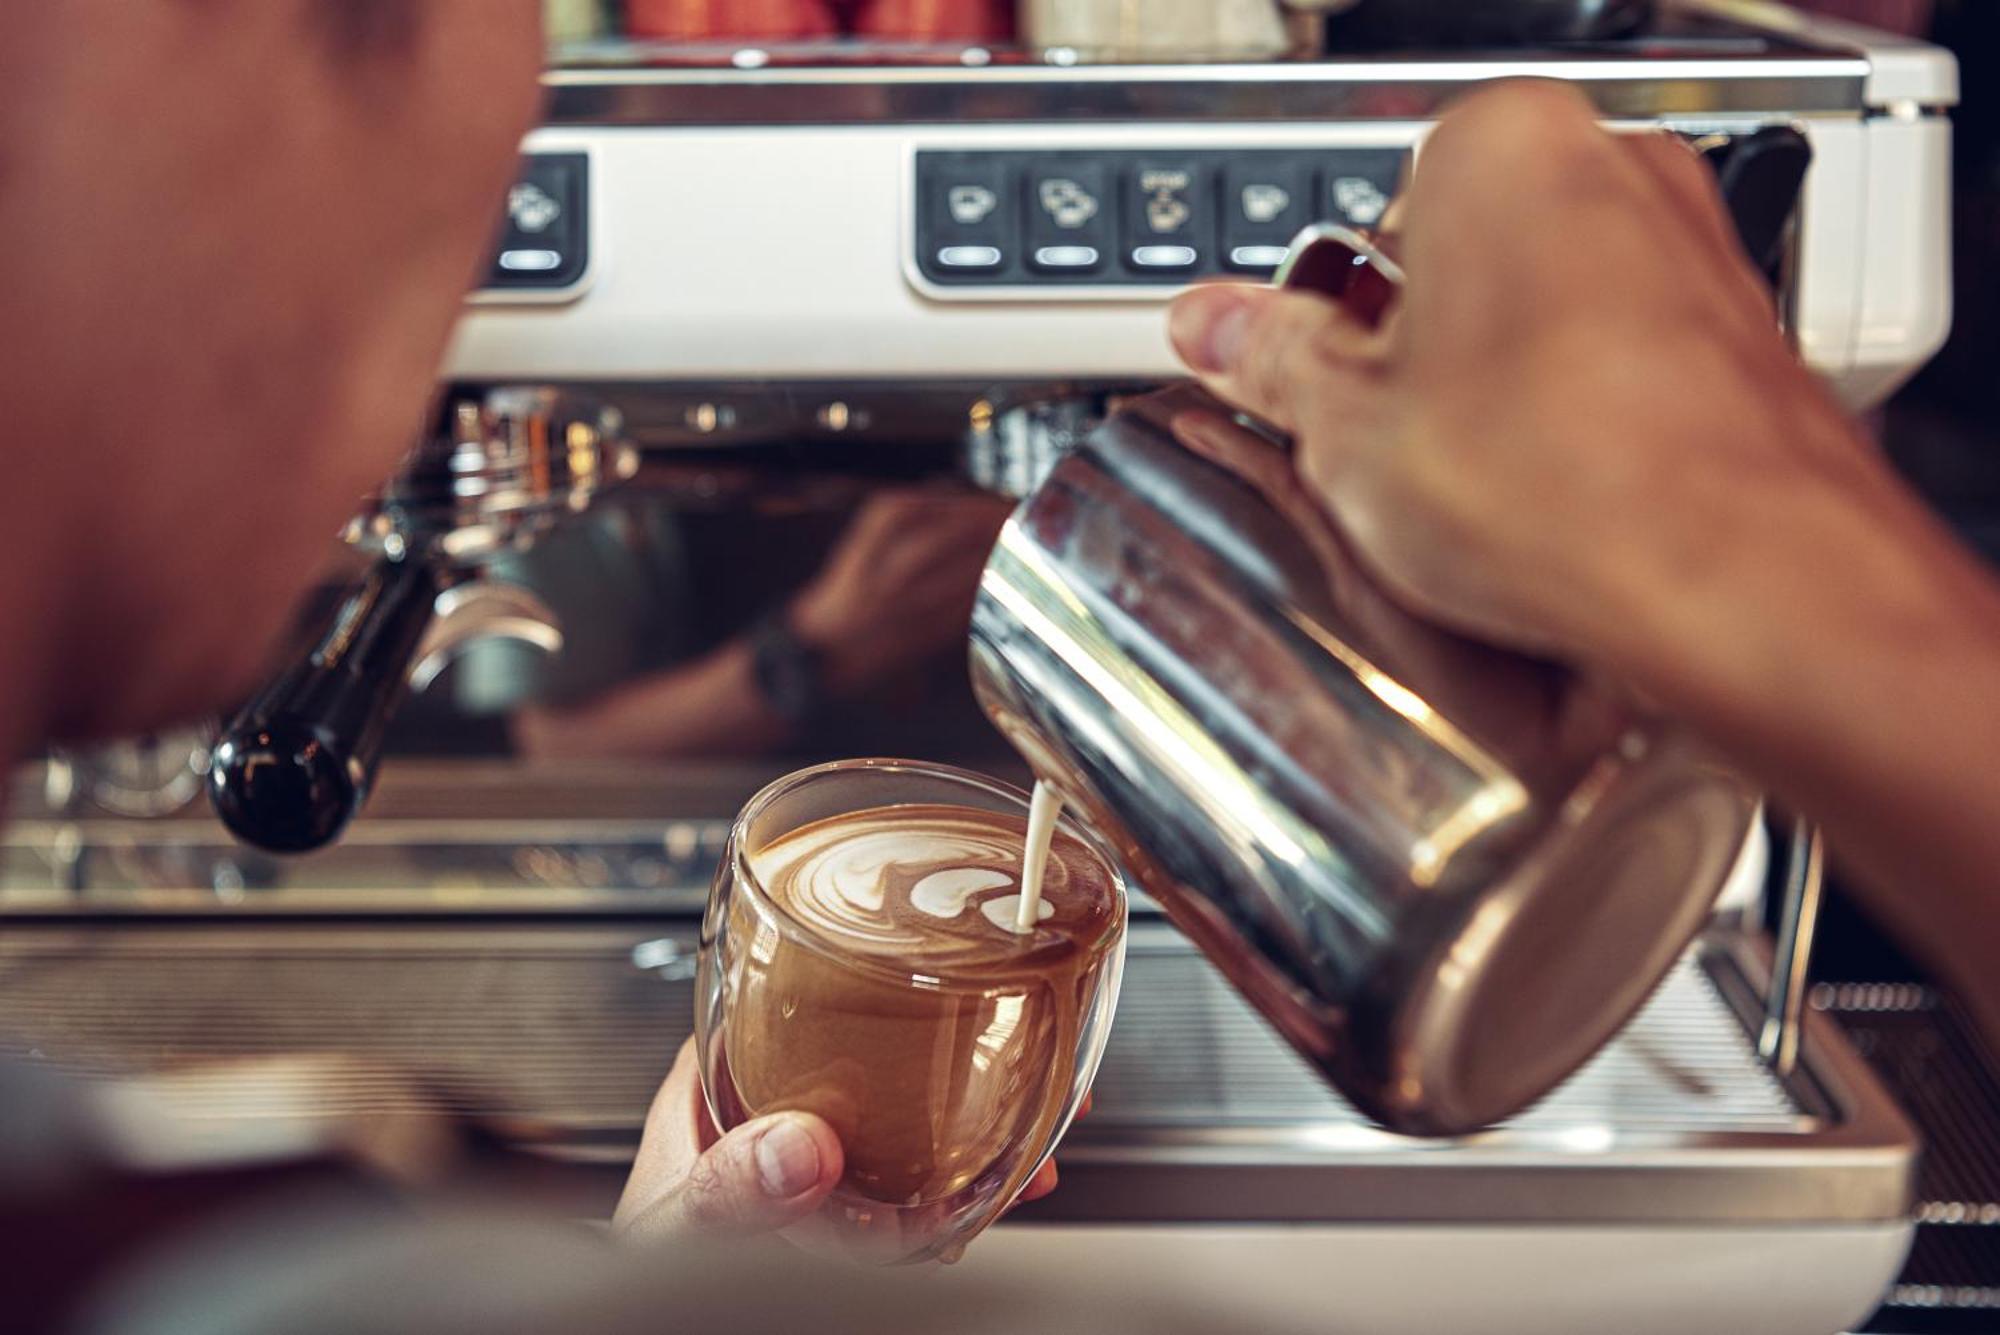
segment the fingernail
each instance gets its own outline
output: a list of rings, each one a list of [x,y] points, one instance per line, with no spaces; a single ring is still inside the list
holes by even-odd
[[[780,1117],[760,1135],[754,1149],[754,1156],[763,1190],[772,1198],[789,1199],[800,1194],[817,1183],[820,1170],[819,1151],[814,1137],[796,1121],[787,1117]]]
[[[1193,292],[1180,300],[1172,310],[1169,327],[1170,338],[1181,356],[1194,371],[1210,374],[1226,372],[1236,364],[1243,343],[1249,315],[1248,303],[1242,293],[1219,290]]]

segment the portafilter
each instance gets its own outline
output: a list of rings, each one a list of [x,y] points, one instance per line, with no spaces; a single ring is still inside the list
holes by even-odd
[[[568,392],[543,387],[508,387],[447,400],[439,428],[409,455],[402,469],[350,524],[345,539],[376,559],[362,582],[349,592],[303,655],[288,665],[225,726],[211,756],[207,786],[217,814],[236,837],[267,850],[290,853],[314,850],[336,839],[367,800],[391,718],[411,688],[422,690],[464,648],[481,640],[512,639],[551,654],[564,642],[556,617],[534,593],[486,572],[490,557],[521,548],[634,472],[638,460],[615,412]]]

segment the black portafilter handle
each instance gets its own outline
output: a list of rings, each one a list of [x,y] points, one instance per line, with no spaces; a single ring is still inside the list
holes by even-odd
[[[208,788],[215,811],[236,838],[269,851],[294,854],[320,848],[335,839],[364,804],[373,781],[388,724],[406,694],[411,666],[433,616],[441,575],[430,560],[418,556],[378,562],[362,584],[343,601],[310,654],[279,676],[227,724],[212,754]]]
[[[1796,211],[1813,154],[1810,143],[1800,131],[1788,126],[1769,126],[1748,135],[1729,137],[1704,152],[1716,175],[1720,190],[1743,247],[1753,264],[1774,286],[1781,276],[1789,225]]]

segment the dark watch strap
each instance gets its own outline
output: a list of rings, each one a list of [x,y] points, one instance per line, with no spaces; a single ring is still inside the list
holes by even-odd
[[[774,711],[792,724],[803,724],[817,714],[827,698],[821,656],[797,637],[780,611],[761,617],[748,632],[755,684]]]

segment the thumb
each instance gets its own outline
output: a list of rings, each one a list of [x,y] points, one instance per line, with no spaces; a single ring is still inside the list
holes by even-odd
[[[776,1231],[813,1213],[841,1178],[843,1153],[837,1135],[823,1119],[802,1112],[785,1112],[750,1121],[730,1131],[699,1155],[684,1180],[629,1222],[627,1234],[638,1239],[695,1231],[753,1234]]]
[[[1327,380],[1354,364],[1379,358],[1380,336],[1323,295],[1230,284],[1215,284],[1193,288],[1173,302],[1168,332],[1178,354],[1204,384],[1223,399],[1288,432],[1299,433]]]

